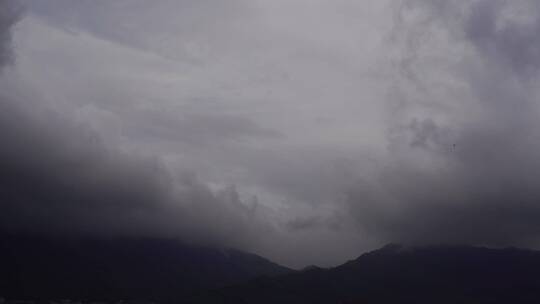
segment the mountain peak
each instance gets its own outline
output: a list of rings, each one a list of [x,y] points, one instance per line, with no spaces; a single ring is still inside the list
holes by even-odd
[[[362,255],[355,260],[324,271],[301,271],[267,280],[252,282],[222,291],[216,298],[209,299],[208,303],[240,302],[248,303],[416,303],[540,303],[540,280],[540,252],[531,250],[511,249],[494,249],[470,246],[447,246],[443,245],[410,247],[397,244],[389,244],[379,249]]]

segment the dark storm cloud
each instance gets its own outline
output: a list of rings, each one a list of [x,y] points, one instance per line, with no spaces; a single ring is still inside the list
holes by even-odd
[[[286,225],[289,231],[310,230],[310,229],[324,227],[329,229],[338,230],[342,228],[340,222],[340,217],[335,215],[332,217],[323,218],[322,216],[298,217],[286,223]]]
[[[495,60],[500,64],[504,64],[514,72],[519,74],[526,73],[534,73],[527,76],[533,76],[537,71],[540,64],[540,39],[537,34],[540,29],[540,23],[538,20],[539,3],[532,1],[525,4],[529,6],[526,11],[533,16],[529,16],[533,20],[525,20],[526,23],[516,22],[520,20],[514,20],[502,21],[503,24],[498,24],[504,9],[510,4],[506,1],[481,1],[475,4],[471,9],[471,14],[463,26],[467,37],[474,45],[481,52],[491,60]],[[519,6],[524,4],[521,0],[513,5]]]
[[[10,46],[11,38],[11,28],[15,22],[19,19],[21,12],[21,7],[13,1],[9,0],[0,0],[0,41],[3,43],[0,43],[0,67],[9,62],[12,58],[12,51]]]
[[[350,236],[339,232],[324,218],[334,210],[323,211],[324,229],[313,226],[293,231],[286,226],[289,218],[310,218],[317,210],[300,214],[296,209],[280,207],[281,194],[258,200],[250,197],[266,187],[255,177],[267,175],[263,171],[278,165],[285,170],[270,178],[281,188],[279,177],[294,172],[293,184],[284,190],[302,186],[322,192],[317,187],[301,182],[303,172],[316,177],[326,166],[304,171],[301,166],[319,163],[314,156],[300,166],[291,166],[312,151],[297,153],[295,147],[289,147],[288,152],[281,148],[288,139],[287,131],[298,128],[286,118],[296,116],[293,107],[283,107],[270,99],[257,100],[268,91],[259,66],[246,59],[250,52],[244,49],[242,32],[226,30],[237,11],[220,10],[220,1],[165,1],[150,5],[145,2],[124,1],[125,6],[107,1],[51,1],[43,2],[26,1],[29,10],[14,32],[18,63],[0,79],[1,94],[0,137],[5,146],[0,152],[0,229],[5,232],[79,236],[144,235],[177,237],[188,240],[230,246],[259,253],[286,265],[301,266],[305,263],[341,262],[352,253],[357,254],[357,245],[350,242],[344,250],[331,250]],[[217,67],[212,58],[203,66],[194,68],[149,53],[147,47],[161,55],[160,45],[151,43],[161,29],[170,31],[164,36],[179,45],[177,56],[183,62],[186,57],[182,53],[184,42],[204,40],[216,34],[222,40],[213,40]],[[287,83],[283,91],[282,105],[288,104],[296,87]],[[65,16],[55,8],[76,8],[76,13],[67,12],[68,20],[58,21]],[[305,260],[306,253],[320,251],[321,243],[326,243],[325,254],[310,255],[309,261]],[[205,18],[190,16],[191,9],[178,10],[185,3]],[[300,190],[293,191],[301,198],[317,196]],[[223,59],[221,50],[235,55],[232,61]],[[170,20],[188,23],[185,27],[167,24]],[[117,41],[116,30],[127,35],[126,40]],[[342,170],[333,170],[323,180],[330,180]],[[246,180],[239,188],[222,186]],[[154,21],[162,21],[153,28],[144,28]],[[264,36],[266,32],[254,31],[252,36]],[[185,167],[197,174],[184,174]],[[70,30],[58,29],[58,22]],[[259,78],[254,91],[252,81]],[[260,168],[260,175],[251,174]],[[323,159],[334,159],[330,154]]]
[[[279,261],[299,266],[305,263],[336,264],[386,242],[459,242],[532,246],[540,234],[539,181],[540,124],[538,118],[540,47],[540,10],[537,1],[460,0],[350,1],[303,0],[233,1],[85,1],[23,1],[29,8],[15,35],[19,65],[0,80],[1,93],[0,134],[3,145],[0,153],[1,225],[4,230],[52,233],[95,234],[165,235],[218,242],[250,250],[252,241],[259,252]],[[16,15],[2,8],[1,54],[10,54],[8,30]],[[387,10],[388,6],[400,6],[394,15]],[[381,40],[392,29],[388,45]],[[215,190],[226,183],[239,186]],[[255,193],[259,199],[240,199]],[[183,174],[186,167],[198,174]]]
[[[407,46],[404,54],[415,54],[402,77],[417,93],[416,97],[403,102],[393,116],[395,126],[390,141],[390,156],[375,181],[363,184],[349,193],[348,201],[360,225],[387,240],[418,242],[441,242],[533,246],[540,236],[540,132],[538,94],[535,84],[539,80],[540,48],[540,6],[534,1],[481,1],[413,1],[399,14],[414,14],[419,19],[403,18],[402,29],[408,34],[414,33],[423,45]],[[466,93],[459,95],[433,93],[438,89],[425,75],[436,75],[447,88],[460,81]],[[442,112],[427,106],[421,100],[427,96],[437,96],[429,105],[438,104],[454,110]],[[449,44],[437,49],[433,44],[442,32]],[[453,61],[456,49],[461,50],[459,60]],[[451,63],[443,69],[438,68],[440,62]],[[521,6],[521,16],[512,10]],[[445,80],[449,74],[452,81]]]
[[[99,235],[103,236],[126,235],[153,235],[182,238],[187,240],[229,245],[248,246],[250,235],[265,225],[262,221],[256,221],[254,213],[255,203],[243,203],[233,186],[216,192],[202,183],[193,175],[171,176],[158,160],[126,154],[104,144],[92,130],[65,117],[43,104],[32,94],[19,94],[16,89],[5,90],[9,84],[1,84],[4,89],[0,96],[0,137],[2,144],[0,151],[0,231],[4,233],[24,233],[52,235]],[[0,48],[6,59],[11,52],[10,30],[14,23],[16,14],[11,2],[1,1],[0,6],[1,17]],[[4,58],[2,64],[7,62]]]
[[[252,206],[241,201],[234,188],[216,192],[211,190],[192,175],[181,176],[173,179],[157,160],[127,155],[105,146],[94,133],[46,109],[38,109],[38,104],[31,104],[32,110],[21,104],[28,104],[29,100],[14,100],[3,96],[1,100],[0,127],[0,137],[4,141],[0,154],[0,199],[2,207],[0,226],[4,231],[60,235],[154,235],[183,238],[196,241],[233,244],[248,241],[239,235],[247,235],[246,225],[255,231],[259,224],[254,222]]]

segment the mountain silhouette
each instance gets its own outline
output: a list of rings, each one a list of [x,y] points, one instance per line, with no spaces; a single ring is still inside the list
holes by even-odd
[[[0,296],[5,298],[42,300],[53,299],[100,300],[111,302],[121,300],[143,300],[171,303],[396,303],[540,303],[540,252],[513,248],[497,249],[466,246],[437,246],[409,247],[393,244],[365,254],[334,268],[307,267],[298,272],[278,265],[258,256],[231,249],[221,249],[190,245],[175,240],[146,238],[132,239],[125,238],[104,240],[92,239],[51,239],[24,237],[1,237],[0,242]]]
[[[1,237],[0,242],[0,297],[15,299],[80,299],[113,300],[122,299],[176,301],[185,298],[186,294],[201,289],[216,288],[245,281],[260,276],[272,276],[286,273],[292,270],[273,263],[259,256],[231,249],[219,249],[190,245],[174,240],[145,238],[135,239],[50,239],[30,237]]]
[[[202,293],[191,299],[191,303],[540,303],[540,252],[513,248],[493,249],[464,246],[435,246],[410,248],[398,245],[389,245],[380,249],[363,255],[340,266],[331,269],[313,268],[272,278],[268,277],[254,279],[246,284],[219,289],[212,292]]]

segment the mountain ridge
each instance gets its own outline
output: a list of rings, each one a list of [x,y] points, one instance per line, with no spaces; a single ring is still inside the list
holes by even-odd
[[[26,237],[10,237],[0,237],[0,268],[4,274],[0,276],[0,296],[8,298],[47,299],[58,299],[65,298],[106,300],[129,299],[162,300],[177,300],[196,290],[214,288],[242,282],[260,276],[272,276],[286,273],[292,270],[272,262],[262,257],[234,249],[218,248],[191,245],[172,239],[138,238],[94,239],[89,238],[81,239]]]
[[[94,239],[52,239],[16,237],[1,237],[0,242],[0,297],[43,300],[52,299],[87,299],[107,301],[130,300],[145,300],[169,303],[314,303],[536,303],[540,302],[540,251],[510,247],[501,249],[456,245],[408,246],[393,243],[363,254],[332,269],[309,266],[299,271],[288,269],[259,256],[232,249],[188,245],[177,240],[146,238],[129,239],[125,238],[104,240]]]
[[[355,259],[333,268],[291,273],[272,278],[257,278],[243,285],[223,288],[216,292],[203,294],[189,303],[292,303],[538,303],[540,299],[540,252],[526,249],[509,248],[497,249],[481,247],[453,245],[443,245],[408,247],[393,244],[364,254]]]

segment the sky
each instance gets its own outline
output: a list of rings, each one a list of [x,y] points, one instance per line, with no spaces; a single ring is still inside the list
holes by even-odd
[[[539,115],[540,3],[534,0],[197,0],[39,0],[0,0],[0,231],[51,236],[92,237],[142,236],[176,238],[189,242],[237,248],[262,255],[278,263],[297,268],[312,264],[333,266],[390,242],[413,244],[453,243],[489,246],[515,246],[540,249],[540,124]]]

